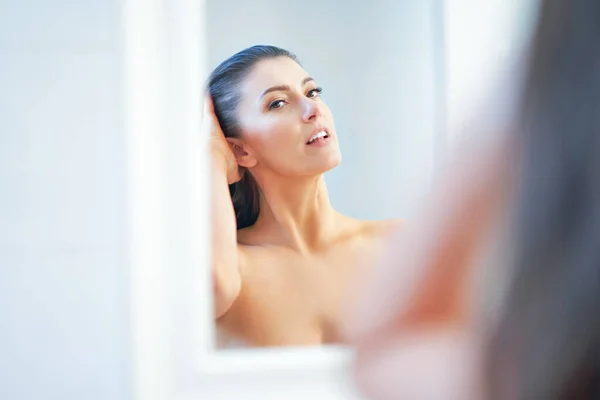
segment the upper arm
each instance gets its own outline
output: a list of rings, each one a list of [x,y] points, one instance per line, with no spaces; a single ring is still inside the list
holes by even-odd
[[[238,244],[235,249],[235,257],[227,258],[230,260],[235,260],[235,264],[226,266],[221,268],[213,268],[214,319],[217,319],[224,315],[232,306],[238,297],[241,290],[242,282],[242,276],[241,272],[244,266],[247,262],[247,255],[242,245]]]

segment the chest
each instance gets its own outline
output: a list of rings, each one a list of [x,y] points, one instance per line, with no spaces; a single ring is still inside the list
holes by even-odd
[[[335,251],[316,257],[306,258],[288,251],[263,251],[250,255],[247,266],[242,273],[242,288],[239,296],[231,309],[219,323],[221,327],[259,345],[288,345],[317,344],[337,341],[339,320],[349,299],[352,288],[361,270],[367,266],[368,247],[358,245],[340,248]]]

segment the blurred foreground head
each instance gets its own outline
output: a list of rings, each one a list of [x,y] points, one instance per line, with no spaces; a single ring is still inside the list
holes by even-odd
[[[501,399],[600,399],[600,0],[549,0],[543,2],[539,20],[531,51],[520,120],[517,128],[522,148],[515,203],[513,275],[499,324],[490,343],[488,365],[489,397]]]
[[[400,233],[380,267],[369,280],[349,323],[348,338],[357,348],[355,371],[358,385],[375,399],[600,399],[600,0],[548,0],[541,1],[536,28],[527,54],[516,114],[500,140],[459,157],[444,174],[422,219]],[[500,236],[508,243],[494,262],[481,260],[482,248]],[[502,293],[493,311],[482,306],[486,297],[493,297],[493,291]],[[494,267],[487,279],[477,279],[490,264]],[[491,232],[500,230],[506,233],[495,237]]]

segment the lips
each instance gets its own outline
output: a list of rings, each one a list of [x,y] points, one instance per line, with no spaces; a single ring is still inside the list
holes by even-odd
[[[323,141],[328,138],[329,138],[329,134],[327,129],[323,127],[319,127],[312,132],[306,143],[308,145],[319,142],[319,141]]]

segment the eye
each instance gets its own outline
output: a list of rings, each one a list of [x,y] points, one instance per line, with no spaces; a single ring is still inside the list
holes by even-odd
[[[323,90],[321,87],[317,87],[317,88],[311,90],[307,93],[307,97],[312,98],[316,98],[320,96]]]
[[[268,107],[269,109],[270,110],[282,108],[285,103],[285,101],[283,100],[276,100],[272,102],[271,102]]]

